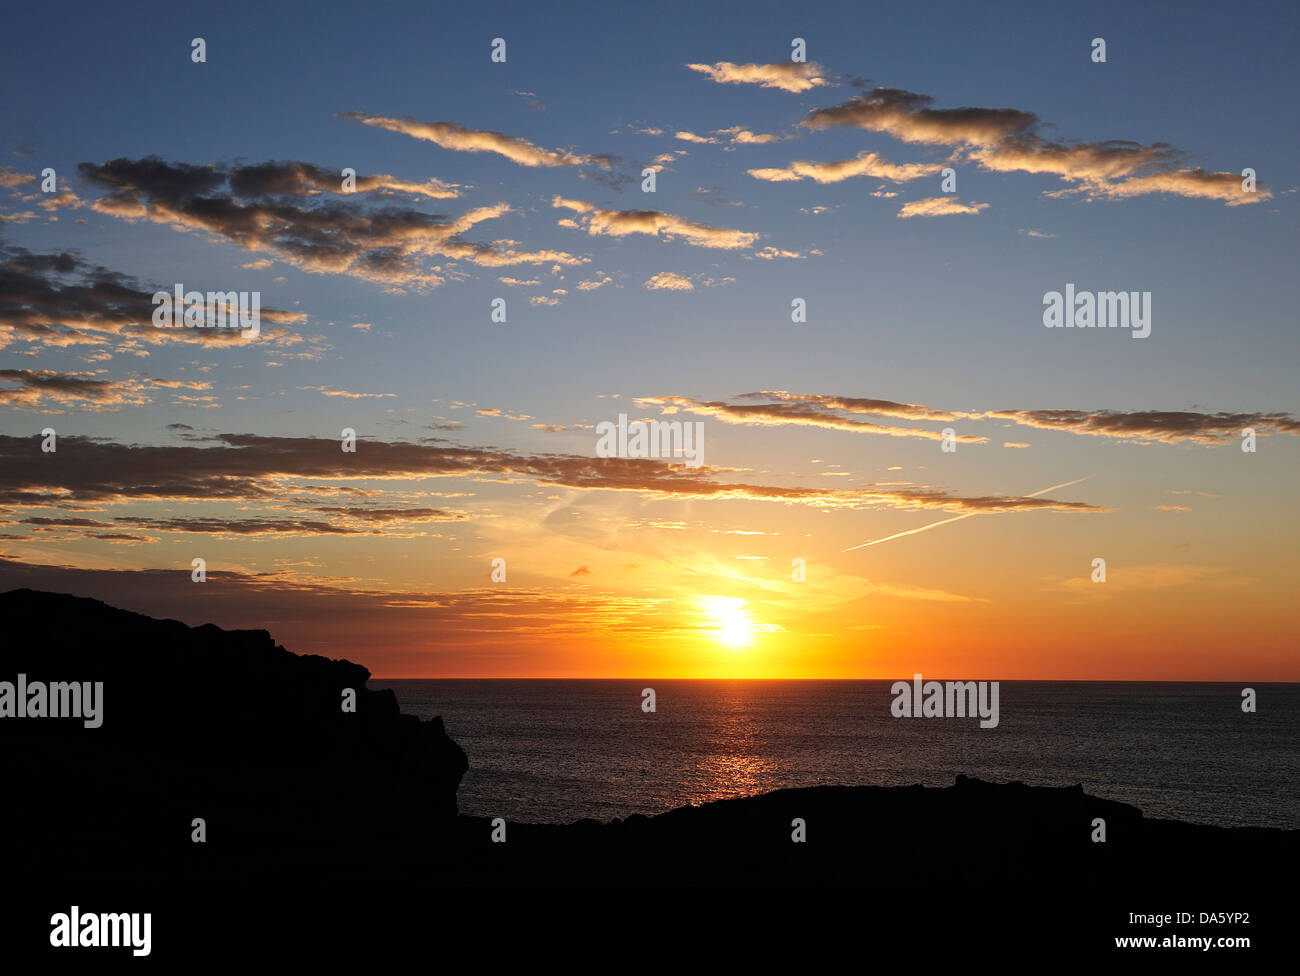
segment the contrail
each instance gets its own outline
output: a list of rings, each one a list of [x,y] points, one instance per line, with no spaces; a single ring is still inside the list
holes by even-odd
[[[949,518],[875,540],[870,541],[842,550],[843,553],[923,532],[936,527],[962,520],[982,514],[989,514],[985,512],[972,512]],[[1075,485],[1084,481],[1090,476],[1085,477],[1039,490],[1028,494],[1023,497],[1036,497],[1056,490]]]

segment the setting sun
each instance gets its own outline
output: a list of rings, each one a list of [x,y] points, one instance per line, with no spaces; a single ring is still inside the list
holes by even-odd
[[[741,598],[717,596],[700,598],[700,604],[709,621],[705,626],[711,637],[718,642],[733,647],[747,646],[753,641],[754,625],[747,608],[747,602]]]

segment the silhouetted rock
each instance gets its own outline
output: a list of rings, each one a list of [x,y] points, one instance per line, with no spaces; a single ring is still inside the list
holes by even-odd
[[[10,797],[23,796],[23,803],[0,803],[0,824],[6,838],[26,837],[14,852],[51,870],[66,861],[67,870],[89,872],[230,874],[284,860],[309,863],[332,857],[337,868],[386,850],[385,838],[412,834],[456,815],[456,789],[468,764],[464,752],[446,735],[440,718],[427,723],[400,713],[393,692],[367,690],[368,670],[351,662],[289,653],[262,630],[225,631],[210,624],[194,628],[109,607],[96,600],[18,589],[0,595],[5,637],[0,654],[0,681],[104,682],[100,728],[88,728],[77,719],[0,718],[0,769]],[[190,842],[194,817],[206,821],[207,843]],[[344,689],[356,691],[355,713],[343,711]]]

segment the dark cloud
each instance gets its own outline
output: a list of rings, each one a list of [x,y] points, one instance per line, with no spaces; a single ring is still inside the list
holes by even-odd
[[[260,164],[234,167],[229,171],[229,186],[234,196],[247,198],[282,195],[293,196],[313,196],[319,193],[341,193],[343,180],[342,172],[299,161],[271,161]],[[354,177],[354,192],[400,193],[437,199],[453,199],[459,196],[460,186],[432,179],[424,183],[404,181],[386,174],[358,175]]]
[[[1043,132],[1045,126],[1034,113],[1011,108],[932,108],[933,97],[894,88],[878,87],[838,105],[811,111],[800,124],[813,130],[839,126],[885,133],[903,142],[953,148],[956,159],[969,159],[988,170],[999,172],[1024,172],[1054,175],[1073,185],[1050,195],[1080,194],[1090,199],[1116,199],[1163,192],[1186,197],[1220,200],[1230,206],[1254,203],[1271,198],[1271,192],[1259,185],[1254,192],[1243,191],[1239,174],[1188,168],[1184,162],[1185,154],[1166,143],[1142,144],[1124,139],[1069,143],[1050,139]],[[853,163],[799,164],[828,170]]]
[[[61,439],[57,454],[41,454],[38,439],[0,436],[0,505],[57,507],[67,502],[117,504],[147,500],[277,502],[290,488],[280,480],[293,477],[409,479],[459,477],[530,482],[582,490],[618,490],[650,493],[665,497],[750,499],[843,508],[887,507],[990,511],[1043,508],[1097,510],[1089,504],[1012,496],[965,497],[925,486],[868,485],[851,489],[752,484],[720,480],[726,469],[694,468],[655,459],[602,458],[555,454],[525,455],[497,449],[361,440],[355,453],[343,453],[335,440],[235,434],[213,436],[206,447],[126,445],[72,436]]]
[[[101,521],[93,519],[77,517],[73,518],[57,518],[37,516],[20,520],[20,524],[32,525],[42,527],[82,527],[111,528],[111,523]]]
[[[171,292],[173,285],[151,289],[130,276],[88,263],[72,252],[36,254],[19,247],[0,246],[0,349],[15,341],[27,341],[55,347],[107,344],[114,337],[153,343],[192,341],[211,343],[244,341],[237,329],[210,328],[177,330],[154,327],[152,294],[160,290]],[[306,317],[301,314],[264,306],[259,312],[264,323],[301,323]],[[293,338],[285,330],[263,329],[260,341],[285,342]]]
[[[775,426],[795,425],[901,437],[941,438],[940,430],[882,425],[851,416],[855,414],[941,422],[990,419],[1009,420],[1023,426],[1128,440],[1217,444],[1240,435],[1241,430],[1248,427],[1261,434],[1287,434],[1300,437],[1300,422],[1287,413],[1271,412],[1112,411],[1108,410],[1003,410],[984,412],[946,411],[922,405],[868,398],[769,391],[738,395],[732,399],[752,402],[703,401],[688,397],[665,395],[635,398],[640,406],[660,406],[667,412],[685,410],[695,414],[711,416],[728,423]],[[988,438],[958,435],[959,442],[986,443]]]
[[[1286,413],[1240,412],[1203,413],[1187,411],[1136,411],[1128,412],[1104,410],[1092,411],[1044,409],[1040,410],[1004,410],[991,412],[988,416],[1011,420],[1023,426],[1066,431],[1071,433],[1139,441],[1156,441],[1168,443],[1193,442],[1210,445],[1219,444],[1239,437],[1243,429],[1250,428],[1259,433],[1274,433],[1300,436],[1300,422]]]
[[[879,87],[839,105],[812,110],[801,124],[814,130],[838,125],[889,133],[902,141],[943,145],[963,144],[986,145],[1029,136],[1039,124],[1037,116],[1031,113],[1009,108],[993,109],[966,107],[951,109],[932,109],[933,97],[893,88]]]
[[[770,426],[793,425],[817,427],[896,437],[941,440],[944,436],[939,429],[886,425],[842,415],[848,412],[913,419],[948,421],[955,419],[955,415],[912,404],[904,404],[883,400],[777,392],[744,394],[736,399],[766,399],[763,403],[729,403],[722,401],[705,401],[679,396],[637,397],[637,405],[662,407],[669,411],[683,409],[699,415],[711,416],[728,423]],[[956,437],[960,443],[984,444],[988,438],[965,434]]]
[[[374,508],[352,507],[319,507],[314,510],[328,514],[339,515],[367,522],[417,522],[450,521],[464,519],[465,514],[430,508]]]
[[[149,402],[146,392],[149,385],[136,381],[111,381],[88,374],[62,374],[51,371],[20,369],[0,369],[0,404],[17,407],[35,407],[44,400],[52,400],[62,403],[88,403],[92,409],[96,407],[104,408],[126,404],[138,405]],[[15,384],[9,388],[4,388],[4,384]]]
[[[333,173],[305,163],[276,162],[230,169],[166,162],[156,157],[141,159],[117,159],[101,164],[81,163],[78,171],[89,182],[112,191],[91,205],[98,211],[130,220],[141,219],[229,240],[250,251],[267,253],[309,272],[344,274],[400,288],[429,288],[444,283],[446,268],[429,262],[438,257],[494,267],[518,264],[580,264],[584,260],[560,251],[521,252],[508,245],[469,243],[461,236],[478,224],[510,212],[505,204],[475,208],[455,217],[392,206],[370,207],[342,193],[341,182]],[[415,184],[403,184],[388,177],[358,178],[358,189],[372,179],[374,187],[412,192]]]
[[[280,534],[314,535],[340,535],[379,534],[379,530],[365,530],[317,520],[283,519],[237,519],[184,517],[156,518],[121,516],[114,519],[116,523],[148,529],[180,533],[247,535]]]

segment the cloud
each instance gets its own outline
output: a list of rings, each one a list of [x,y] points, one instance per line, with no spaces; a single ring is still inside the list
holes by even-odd
[[[942,168],[939,164],[891,164],[876,152],[863,151],[853,159],[835,162],[819,163],[807,161],[794,161],[784,168],[749,169],[748,174],[756,179],[769,182],[785,182],[809,179],[822,184],[838,183],[854,177],[865,176],[897,182],[905,182],[940,173]]]
[[[965,204],[952,197],[933,197],[905,203],[896,216],[901,219],[916,217],[929,217],[949,215],[976,214],[989,207],[989,204],[979,203]]]
[[[428,508],[407,508],[320,507],[314,510],[327,514],[340,515],[364,521],[388,523],[401,522],[422,522],[460,520],[465,518],[464,513]]]
[[[795,394],[779,391],[747,394],[735,398],[743,400],[766,399],[765,403],[728,403],[721,401],[702,401],[682,396],[652,396],[635,398],[639,406],[662,406],[666,414],[684,410],[700,415],[711,416],[728,423],[764,426],[806,426],[898,437],[943,440],[941,430],[885,425],[840,415],[844,412],[915,419],[951,421],[954,415],[934,411],[918,405],[895,403],[891,401]],[[974,444],[987,443],[987,438],[959,434],[956,441]]]
[[[109,529],[133,527],[170,533],[236,535],[376,535],[381,533],[376,524],[424,523],[463,520],[464,513],[428,508],[379,508],[324,506],[309,510],[335,517],[334,522],[309,519],[287,518],[155,517],[118,516],[109,521],[80,517],[58,517],[36,516],[24,518],[7,524],[31,527],[37,533],[58,533],[63,540],[77,537],[67,529]],[[112,538],[121,541],[152,541],[139,536],[116,534],[109,536],[96,532],[87,534],[98,539]]]
[[[774,64],[736,63],[722,61],[711,65],[691,63],[685,66],[689,69],[703,74],[720,84],[757,84],[766,88],[775,88],[794,94],[830,84],[822,67],[816,63],[780,62]]]
[[[899,89],[880,87],[838,105],[811,111],[800,124],[814,131],[831,127],[849,127],[884,133],[906,143],[949,147],[990,172],[1024,172],[1056,176],[1074,185],[1050,195],[1082,194],[1086,199],[1119,199],[1158,193],[1223,201],[1230,206],[1269,200],[1271,193],[1261,186],[1254,192],[1243,191],[1239,174],[1189,169],[1182,164],[1183,154],[1167,143],[1142,144],[1122,139],[1071,143],[1050,140],[1042,134],[1042,123],[1034,113],[1010,108],[932,108],[933,98]]]
[[[419,122],[408,118],[400,119],[357,112],[340,112],[337,117],[402,134],[421,140],[432,142],[445,149],[467,152],[489,152],[498,154],[520,165],[528,167],[552,167],[594,165],[608,170],[610,162],[604,157],[581,155],[561,150],[545,150],[524,139],[488,130],[474,130],[449,122]]]
[[[731,250],[751,247],[761,235],[734,229],[709,226],[661,212],[645,210],[625,211],[600,209],[590,202],[560,197],[556,195],[552,202],[553,207],[571,209],[580,215],[580,220],[590,235],[624,236],[634,234],[659,236],[668,241],[681,240],[693,246]]]
[[[656,274],[644,283],[644,287],[651,290],[690,291],[694,291],[694,286],[690,279],[676,273],[664,271]]]
[[[112,192],[91,205],[95,211],[130,220],[144,219],[185,231],[210,234],[233,242],[247,250],[266,252],[291,265],[313,273],[342,274],[398,288],[431,288],[445,282],[447,268],[425,265],[428,258],[441,256],[487,267],[533,263],[579,264],[587,260],[557,251],[521,252],[507,242],[500,245],[467,243],[462,235],[481,223],[511,212],[505,203],[474,208],[454,218],[395,206],[367,207],[352,194],[342,194],[333,178],[328,186],[315,184],[308,164],[275,163],[232,168],[167,163],[155,156],[138,160],[116,159],[103,164],[82,163],[78,172],[89,181]],[[329,199],[317,199],[328,190]]]
[[[1000,511],[1043,508],[1077,511],[1098,511],[1085,503],[1010,496],[963,496],[928,486],[868,485],[857,488],[779,486],[718,480],[723,471],[650,459],[627,459],[555,454],[526,455],[497,449],[367,440],[357,453],[343,453],[334,439],[224,434],[182,445],[129,445],[70,435],[61,439],[58,453],[41,454],[39,438],[0,435],[0,506],[55,509],[70,504],[132,504],[153,500],[206,503],[238,502],[243,510],[255,504],[276,504],[298,489],[288,478],[414,480],[445,477],[515,480],[580,490],[628,491],[672,498],[743,499],[836,508],[941,509],[955,511]],[[129,516],[130,524],[167,529],[167,525]],[[187,531],[211,524],[209,515],[190,522]]]
[[[816,130],[835,126],[856,128],[886,133],[904,142],[940,145],[993,145],[1030,134],[1039,122],[1034,114],[1011,109],[958,108],[954,109],[931,109],[933,98],[899,89],[879,87],[840,105],[812,110],[800,125]]]
[[[578,282],[576,286],[579,291],[594,291],[612,282],[613,278],[602,271],[597,271],[594,278]]]
[[[111,528],[112,523],[95,519],[78,517],[58,518],[36,516],[22,519],[15,523],[6,524],[18,524],[31,525],[41,528],[89,527],[100,528]]]
[[[205,381],[195,381],[177,380],[157,378],[150,378],[147,382],[155,386],[170,389],[209,390],[212,388],[212,383]]]
[[[529,107],[536,111],[546,111],[546,106],[537,99],[535,92],[525,91],[511,91],[510,94],[521,97]]]
[[[1055,195],[1078,191],[1090,199],[1124,199],[1146,194],[1167,194],[1184,197],[1223,201],[1228,206],[1240,206],[1271,198],[1272,194],[1266,189],[1260,188],[1254,193],[1242,191],[1240,174],[1228,172],[1208,172],[1200,168],[1195,168],[1133,177],[1119,183],[1108,183],[1100,180],[1090,181],[1077,191],[1058,191]]]
[[[638,406],[660,406],[665,414],[683,410],[716,417],[724,422],[768,426],[791,425],[895,436],[941,439],[940,431],[886,426],[858,419],[867,415],[950,424],[960,420],[1008,420],[1021,426],[1140,442],[1222,444],[1238,438],[1242,429],[1250,427],[1260,434],[1286,434],[1300,437],[1300,421],[1283,412],[1200,413],[1185,411],[1091,411],[1060,409],[973,411],[947,411],[919,404],[901,403],[889,400],[764,390],[731,398],[743,402],[703,401],[688,397],[667,395],[636,397]],[[986,443],[988,438],[958,435],[959,442]]]
[[[342,173],[301,161],[271,161],[261,164],[237,167],[231,172],[230,185],[235,195],[243,197],[278,195],[313,196],[323,192],[336,193],[344,192]],[[356,175],[353,192],[399,193],[435,199],[453,199],[460,196],[461,185],[446,183],[434,178],[422,183],[401,180],[386,174]]]
[[[11,188],[16,188],[31,183],[35,183],[37,178],[34,174],[22,172],[5,167],[0,167],[0,187]]]
[[[213,343],[255,341],[291,344],[301,338],[284,330],[263,328],[258,340],[244,340],[238,330],[213,328],[183,330],[158,329],[152,325],[154,291],[131,277],[90,264],[71,252],[36,254],[21,248],[0,246],[0,349],[18,340],[53,347],[106,344],[112,336],[148,343],[187,342]],[[263,322],[280,325],[304,323],[306,315],[266,306],[259,311]]]
[[[115,518],[116,523],[159,531],[188,534],[243,535],[295,535],[310,536],[333,535],[381,535],[380,529],[360,529],[318,520],[290,519],[236,519],[187,517],[157,518],[123,516]]]
[[[688,131],[683,131],[675,132],[675,138],[679,140],[695,144],[706,144],[715,145],[721,141],[715,138],[700,136]]]
[[[738,125],[724,129],[714,130],[713,134],[729,136],[732,144],[753,145],[761,145],[781,141],[786,138],[776,134],[764,133],[757,133]]]
[[[693,194],[713,206],[742,206],[741,202],[727,199],[721,196],[724,188],[715,186],[713,187],[697,187]]]
[[[1006,511],[1002,510],[972,510],[959,515],[879,538],[846,548],[843,552],[853,551],[925,532],[949,524],[965,520],[979,514],[985,514],[989,511]],[[1037,499],[1048,493],[1081,483],[1087,478],[1082,478],[1052,486],[1021,496],[1026,500]]]
[[[397,394],[387,393],[357,393],[325,386],[304,386],[297,389],[308,391],[316,391],[327,397],[353,399],[395,398]]]
[[[22,409],[39,409],[48,402],[76,406],[84,410],[96,411],[110,410],[129,405],[143,405],[151,402],[149,383],[136,380],[115,381],[104,379],[92,373],[67,374],[46,370],[0,369],[0,384],[15,384],[10,388],[0,388],[0,405]]]
[[[481,416],[507,419],[515,421],[525,421],[535,419],[530,415],[510,412],[499,408],[484,408],[476,410],[477,415]]]
[[[759,145],[782,141],[784,137],[774,134],[756,133],[740,125],[714,130],[708,136],[701,136],[686,130],[677,131],[674,138],[688,143],[704,145],[719,145],[725,142],[734,145]]]
[[[766,400],[775,402],[752,405],[731,405],[727,408],[736,411],[735,416],[743,416],[755,413],[776,418],[786,417],[801,418],[829,417],[829,411],[843,411],[910,419],[941,421],[949,422],[967,415],[938,410],[918,404],[901,403],[889,400],[816,394],[799,394],[786,391],[762,391],[737,395],[738,400]],[[663,405],[693,409],[702,402],[683,397],[661,396],[636,398],[639,405]],[[708,406],[715,409],[725,405],[713,400]]]
[[[1242,429],[1250,427],[1260,433],[1273,433],[1300,436],[1300,422],[1285,413],[1243,412],[1204,413],[1185,411],[1132,411],[1039,409],[1035,410],[999,410],[983,415],[994,418],[1008,419],[1023,426],[1132,441],[1173,443],[1190,442],[1213,446],[1239,438]]]

